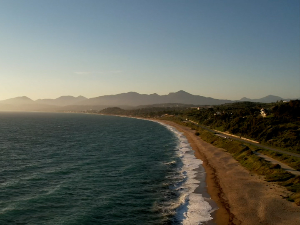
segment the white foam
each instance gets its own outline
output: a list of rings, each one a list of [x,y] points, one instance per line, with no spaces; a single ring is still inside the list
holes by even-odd
[[[166,165],[172,165],[176,164],[176,161],[170,161],[172,162],[163,163]]]
[[[162,123],[158,122],[174,133],[177,137],[179,141],[178,146],[178,154],[182,161],[183,162],[182,171],[181,171],[186,180],[181,187],[184,190],[180,199],[180,205],[178,208],[176,218],[181,221],[181,224],[186,225],[186,224],[193,225],[197,225],[202,223],[213,219],[211,215],[213,211],[212,206],[205,200],[201,194],[194,193],[195,189],[200,185],[200,181],[196,179],[197,171],[194,171],[204,162],[194,156],[194,152],[191,147],[188,141],[184,135],[173,127],[167,125]]]
[[[210,204],[205,200],[201,194],[194,193],[195,189],[200,185],[200,181],[196,179],[197,172],[195,170],[204,162],[194,156],[194,152],[185,136],[183,134],[173,127],[165,124],[158,121],[150,120],[151,121],[156,122],[164,126],[168,129],[175,134],[179,141],[178,146],[178,154],[182,161],[183,165],[181,172],[185,178],[185,181],[180,188],[180,189],[184,190],[181,195],[178,202],[173,204],[173,208],[177,208],[176,218],[180,221],[182,225],[198,225],[213,219],[211,214],[214,210]],[[138,118],[137,119],[147,120],[148,119]]]
[[[187,212],[183,213],[184,218],[182,222],[183,225],[192,225],[201,224],[201,222],[203,222],[208,221],[212,219],[211,214],[212,208],[209,204],[209,203],[205,201],[201,194],[191,193],[190,193],[188,201],[189,201],[188,205],[187,206]]]

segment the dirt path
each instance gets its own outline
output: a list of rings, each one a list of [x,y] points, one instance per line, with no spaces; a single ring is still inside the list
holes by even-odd
[[[270,157],[260,153],[256,152],[253,152],[257,155],[262,158],[263,158],[268,161],[272,163],[273,164],[278,164],[282,167],[281,168],[297,176],[300,176],[300,171],[298,171],[289,166],[288,165],[274,159]]]

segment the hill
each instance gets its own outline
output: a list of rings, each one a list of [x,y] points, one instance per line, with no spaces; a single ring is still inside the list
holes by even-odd
[[[87,100],[87,98],[82,96],[75,97],[73,96],[61,96],[61,97],[54,99],[40,99],[36,100],[36,103],[43,104],[54,105],[61,106],[72,105],[76,105],[76,104],[85,100]]]
[[[0,101],[0,104],[15,105],[30,104],[34,104],[34,101],[31,99],[25,96],[21,96],[23,97],[19,97],[11,98],[6,100]]]
[[[193,95],[184,91],[179,91],[174,93],[170,93],[167,95],[159,95],[155,93],[147,95],[148,94],[140,94],[135,92],[131,92],[114,95],[98,96],[100,97],[92,98],[79,103],[86,105],[106,105],[111,106],[126,105],[130,106],[149,105],[157,104],[176,103],[182,104],[205,105],[216,105],[233,102],[229,100],[223,100],[200,96],[198,95]]]
[[[270,95],[266,96],[262,98],[256,99],[251,99],[244,97],[239,100],[240,101],[258,102],[265,103],[270,103],[280,101],[286,101],[291,99],[284,99],[278,96]]]

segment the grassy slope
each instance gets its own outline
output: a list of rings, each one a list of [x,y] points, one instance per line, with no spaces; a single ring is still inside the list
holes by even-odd
[[[182,125],[188,126],[195,130],[196,130],[196,135],[200,135],[203,140],[213,145],[223,149],[228,152],[243,166],[250,171],[259,175],[265,176],[265,180],[269,182],[275,182],[281,185],[286,187],[290,191],[294,193],[288,197],[288,200],[293,201],[300,206],[300,177],[292,174],[284,170],[278,165],[274,165],[253,153],[253,150],[258,150],[252,148],[253,146],[249,145],[249,146],[237,141],[230,139],[226,139],[219,137],[208,131],[198,127],[190,123],[184,123],[179,120],[174,120],[174,117],[172,120]],[[260,150],[262,153],[266,150]]]

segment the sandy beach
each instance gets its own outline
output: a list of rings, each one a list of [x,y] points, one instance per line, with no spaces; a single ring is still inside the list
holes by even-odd
[[[244,168],[228,153],[223,150],[205,142],[199,137],[194,134],[196,132],[187,127],[179,125],[173,122],[160,120],[158,121],[169,125],[175,127],[178,131],[183,132],[195,152],[195,156],[203,161],[203,165],[207,174],[206,178],[207,190],[212,199],[216,202],[219,208],[214,215],[214,222],[217,224],[244,224],[255,225],[257,224],[300,225],[300,207],[295,204],[284,199],[282,196],[287,196],[288,192],[282,187],[273,183],[264,181],[263,178],[251,173]]]

